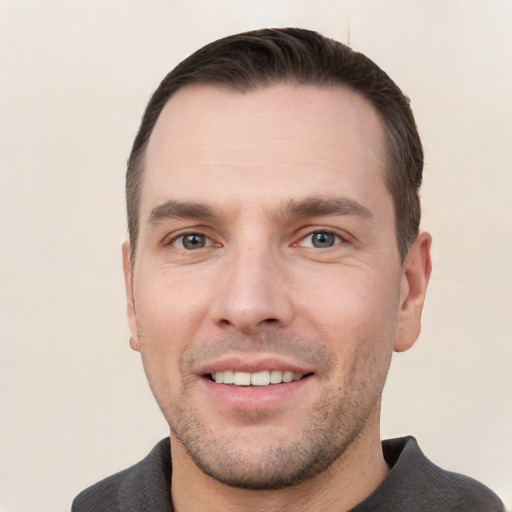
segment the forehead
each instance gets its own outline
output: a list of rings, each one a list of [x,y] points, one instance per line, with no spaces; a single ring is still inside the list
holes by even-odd
[[[215,199],[226,203],[232,195],[248,197],[263,196],[270,200],[285,195],[292,197],[308,194],[325,195],[329,193],[358,194],[362,200],[373,184],[383,188],[385,137],[380,119],[372,105],[357,93],[345,88],[278,84],[242,93],[231,89],[200,85],[188,86],[178,91],[166,104],[151,135],[146,153],[141,199],[142,209],[148,211],[156,204],[175,196],[185,200],[209,202]],[[336,190],[342,183],[344,190]]]

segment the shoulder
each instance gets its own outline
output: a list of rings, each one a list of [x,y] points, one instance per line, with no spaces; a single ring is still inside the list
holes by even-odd
[[[375,492],[364,504],[363,510],[397,511],[446,512],[456,511],[473,512],[504,512],[504,506],[500,499],[488,488],[476,480],[460,474],[443,470],[426,458],[413,437],[398,438],[383,442],[383,450],[385,458],[391,469],[386,478]],[[378,508],[372,508],[378,504]]]
[[[102,480],[82,491],[73,501],[70,512],[119,512],[145,510],[148,503],[160,504],[155,510],[170,510],[169,484],[171,471],[169,438],[159,442],[145,458],[136,464]]]
[[[100,511],[106,511],[117,512],[119,509],[117,505],[119,490],[122,484],[125,480],[134,470],[135,466],[110,476],[89,487],[76,496],[72,503],[71,512]]]

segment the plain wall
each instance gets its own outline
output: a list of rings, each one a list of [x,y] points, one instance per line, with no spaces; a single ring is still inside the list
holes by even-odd
[[[7,512],[64,512],[75,494],[88,485],[139,460],[169,431],[149,391],[138,355],[128,348],[120,246],[126,235],[123,196],[125,164],[145,103],[161,78],[193,50],[218,37],[262,26],[300,26],[316,29],[368,54],[396,80],[412,101],[426,153],[422,226],[433,234],[434,269],[424,315],[423,333],[413,350],[395,357],[384,395],[382,437],[415,434],[427,455],[440,466],[473,476],[493,488],[512,507],[512,200],[511,120],[512,116],[512,0],[360,0],[225,0],[209,1],[1,0],[0,7],[0,403],[0,508]]]

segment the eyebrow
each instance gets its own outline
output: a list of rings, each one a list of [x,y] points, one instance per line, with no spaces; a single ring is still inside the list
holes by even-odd
[[[199,220],[204,219],[210,219],[215,217],[213,210],[204,204],[189,202],[184,202],[173,200],[171,199],[151,210],[148,222],[151,225],[155,225],[164,220],[171,219],[195,219]]]
[[[374,217],[369,209],[356,201],[345,197],[309,197],[299,200],[291,199],[274,209],[273,216],[276,220],[293,217],[310,217],[334,215],[350,215],[370,220]],[[165,220],[172,219],[212,220],[218,216],[210,207],[202,203],[186,202],[171,199],[151,210],[148,221],[149,225],[156,225]]]
[[[290,200],[276,210],[275,215],[276,219],[291,217],[308,217],[338,215],[349,215],[361,217],[370,220],[374,217],[369,209],[358,202],[349,198],[343,197],[309,197],[301,200]]]

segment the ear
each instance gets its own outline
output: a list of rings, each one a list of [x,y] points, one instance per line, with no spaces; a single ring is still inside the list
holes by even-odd
[[[418,236],[415,242],[411,248],[403,265],[402,271],[400,291],[400,304],[397,335],[394,346],[394,351],[401,352],[407,350],[412,346],[419,336],[421,329],[421,316],[427,288],[431,272],[432,266],[430,251],[432,239],[428,233],[422,232]]]
[[[127,241],[122,244],[122,251],[123,267],[127,301],[127,311],[128,323],[131,333],[130,346],[134,351],[139,351],[139,345],[136,312],[133,289],[133,276],[130,257],[130,243]]]

